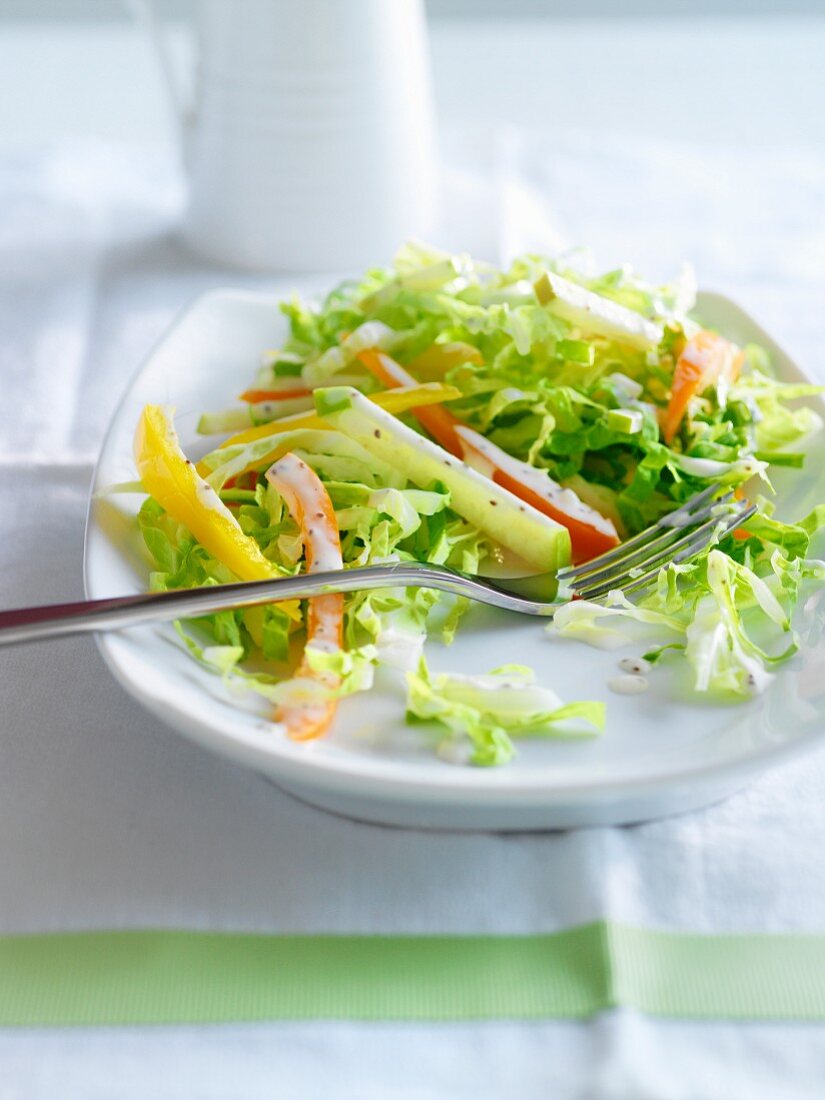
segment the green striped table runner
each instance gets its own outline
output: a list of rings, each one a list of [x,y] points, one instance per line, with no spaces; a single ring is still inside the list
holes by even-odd
[[[0,936],[0,1026],[130,1025],[297,1019],[436,1020],[582,1018],[609,1007],[625,1006],[659,1017],[825,1020],[825,935],[774,934],[712,935],[655,931],[601,922],[545,935],[515,936],[308,936],[160,931],[130,931]]]

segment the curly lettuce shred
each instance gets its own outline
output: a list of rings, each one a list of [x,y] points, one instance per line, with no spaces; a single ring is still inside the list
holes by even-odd
[[[445,382],[460,391],[449,410],[508,454],[542,471],[608,519],[623,538],[636,534],[712,483],[737,489],[758,477],[769,490],[771,469],[803,465],[805,440],[822,426],[818,412],[798,400],[818,392],[818,387],[777,382],[765,350],[746,346],[741,374],[695,394],[675,439],[666,445],[660,425],[680,351],[700,326],[694,316],[695,282],[688,268],[669,286],[651,286],[627,266],[601,274],[584,273],[577,257],[520,256],[505,270],[414,242],[402,247],[391,268],[369,270],[362,278],[341,283],[319,303],[293,298],[280,306],[290,328],[284,346],[266,353],[252,383],[257,391],[314,393],[320,414],[325,387],[352,385],[368,395],[381,387],[357,357],[365,348],[383,349],[421,382]],[[604,706],[594,702],[564,702],[549,688],[537,685],[530,670],[511,665],[477,677],[431,672],[423,656],[424,642],[433,634],[449,645],[470,609],[465,601],[424,589],[399,589],[346,596],[343,651],[307,653],[310,668],[335,674],[300,683],[292,674],[301,625],[276,605],[219,613],[179,627],[192,656],[237,688],[276,701],[326,692],[342,696],[370,689],[377,666],[394,668],[405,681],[407,719],[442,730],[430,737],[443,756],[447,744],[478,766],[507,763],[520,736],[578,736],[604,728]],[[558,610],[549,633],[602,646],[626,645],[646,637],[649,661],[686,658],[697,691],[746,697],[767,687],[775,667],[797,648],[792,616],[805,581],[825,579],[825,563],[808,556],[811,539],[825,523],[825,506],[796,523],[779,522],[765,502],[743,530],[719,540],[698,561],[662,567],[655,587],[632,599],[614,591],[603,603],[573,602]],[[198,468],[277,572],[287,577],[305,568],[299,529],[265,475],[276,435],[280,454],[290,450],[316,471],[334,506],[345,567],[408,560],[446,564],[470,573],[483,572],[499,555],[490,538],[456,511],[444,484],[414,485],[400,466],[379,459],[330,425],[279,432],[278,419],[294,408],[276,400],[205,415],[200,429],[208,433],[271,423],[273,433],[213,448]],[[139,512],[140,531],[155,566],[149,582],[154,590],[221,584],[237,579],[150,497]],[[312,396],[294,398],[300,408],[311,407]]]
[[[632,602],[619,591],[611,592],[603,604],[583,600],[571,602],[560,609],[547,629],[555,636],[579,639],[597,647],[617,648],[650,637],[667,639],[643,655],[652,663],[680,654],[688,660],[696,692],[748,697],[763,691],[773,679],[773,667],[794,655],[799,645],[792,619],[805,580],[825,580],[825,562],[806,557],[811,537],[825,525],[825,509],[819,507],[797,524],[785,524],[759,514],[745,524],[740,538],[728,536],[694,562],[667,565],[660,570],[655,589]]]
[[[533,670],[517,665],[502,666],[485,675],[468,676],[455,673],[432,674],[423,658],[416,670],[407,674],[407,718],[437,722],[445,726],[450,735],[439,743],[440,755],[453,759],[456,745],[466,745],[470,762],[480,765],[498,765],[508,762],[515,753],[512,737],[547,736],[587,736],[602,732],[605,722],[605,705],[599,702],[579,702],[565,705],[554,691],[536,684]]]

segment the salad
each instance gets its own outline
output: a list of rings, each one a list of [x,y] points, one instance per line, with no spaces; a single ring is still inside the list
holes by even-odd
[[[624,663],[635,679],[620,690],[640,689],[651,666],[678,657],[688,662],[696,692],[744,700],[768,686],[775,667],[797,648],[791,617],[806,579],[825,579],[825,563],[809,557],[809,542],[825,521],[825,505],[789,524],[772,515],[771,468],[803,465],[803,441],[822,426],[817,412],[797,401],[821,387],[777,382],[764,349],[739,346],[692,318],[696,290],[689,271],[667,286],[651,286],[626,267],[595,276],[576,257],[521,256],[506,270],[412,242],[401,249],[392,266],[340,284],[320,302],[286,301],[289,335],[282,347],[267,351],[249,386],[229,408],[203,413],[198,431],[218,438],[197,464],[183,454],[168,407],[146,406],[136,430],[135,459],[145,499],[137,519],[154,567],[149,584],[159,591],[406,560],[444,564],[472,574],[517,567],[524,573],[543,573],[597,556],[650,525],[710,484],[733,489],[758,503],[758,513],[727,537],[721,533],[699,559],[662,567],[656,584],[632,600],[616,590],[600,603],[576,600],[559,609],[546,631],[597,645],[643,644],[643,655]],[[394,670],[407,716],[446,758],[493,766],[511,759],[519,736],[577,737],[604,729],[604,703],[562,698],[524,667],[511,665],[470,675],[431,672],[422,651],[428,636],[450,644],[470,608],[466,600],[422,588],[330,595],[221,613],[176,625],[194,658],[241,690],[258,693],[270,703],[274,734],[307,741],[328,734],[341,698],[370,689],[377,666]]]

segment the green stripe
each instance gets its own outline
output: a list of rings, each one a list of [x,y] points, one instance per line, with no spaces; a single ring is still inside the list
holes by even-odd
[[[705,935],[662,932],[598,923],[541,936],[283,936],[152,931],[0,936],[0,1026],[126,1025],[308,1019],[433,1020],[580,1018],[613,1006],[631,1007],[653,1015],[678,1017],[825,1020],[825,935]]]

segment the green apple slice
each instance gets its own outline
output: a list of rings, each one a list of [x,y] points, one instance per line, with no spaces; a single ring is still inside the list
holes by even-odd
[[[573,325],[584,334],[607,337],[646,350],[657,349],[663,335],[662,326],[611,300],[586,289],[554,273],[544,272],[534,284],[534,290],[538,301],[557,316]]]
[[[570,562],[570,535],[565,527],[541,513],[381,409],[350,386],[315,391],[317,413],[332,426],[360,444],[377,458],[392,465],[417,486],[425,488],[437,480],[446,485],[451,495],[451,507],[461,516],[484,532],[493,540],[542,573],[554,572]]]

